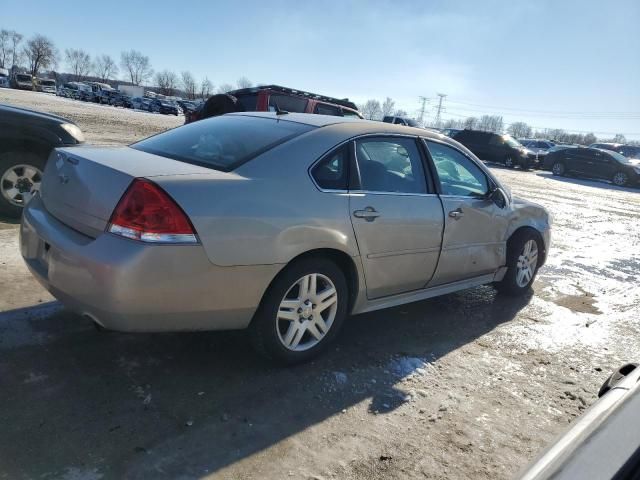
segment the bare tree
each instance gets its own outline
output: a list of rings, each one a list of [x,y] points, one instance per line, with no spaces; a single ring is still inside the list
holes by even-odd
[[[5,65],[7,62],[11,53],[10,40],[10,32],[3,28],[0,32],[0,68],[6,68]]]
[[[195,99],[197,91],[197,85],[195,79],[192,74],[188,71],[184,71],[181,73],[182,85],[183,89],[189,99]]]
[[[110,79],[114,78],[118,72],[118,68],[116,64],[114,59],[108,55],[104,54],[97,57],[94,63],[94,73],[101,81],[105,82]]]
[[[516,138],[528,138],[532,136],[532,129],[527,123],[523,122],[514,122],[508,127],[507,132],[511,135]]]
[[[625,135],[619,133],[615,135],[615,136],[613,139],[613,143],[626,143],[626,139]]]
[[[166,96],[173,96],[178,86],[178,76],[174,72],[167,70],[165,70],[157,73],[155,77],[156,83],[159,88],[161,93]]]
[[[589,134],[585,134],[583,138],[583,144],[585,145],[589,145],[598,141],[597,137],[592,133],[587,133]]]
[[[388,116],[392,115],[395,107],[395,103],[390,97],[386,97],[386,98],[382,105],[382,116]]]
[[[478,122],[478,129],[485,131],[497,133],[502,133],[504,125],[503,120],[501,116],[493,115],[483,115]]]
[[[360,110],[364,117],[369,120],[380,120],[382,116],[382,108],[379,101],[374,99],[369,99],[365,104],[361,106]]]
[[[468,129],[476,129],[478,125],[478,119],[475,117],[468,117],[464,120],[463,127],[463,128]]]
[[[202,80],[200,88],[200,97],[205,100],[210,96],[213,89],[213,85],[210,80],[206,77]]]
[[[32,76],[36,77],[40,70],[52,67],[56,64],[58,53],[52,41],[43,35],[37,34],[27,42],[27,44],[24,48],[24,53],[29,63],[29,70]]]
[[[394,116],[401,117],[408,117],[408,113],[404,110],[400,109],[396,109],[393,114]]]
[[[11,49],[12,55],[11,66],[19,66],[21,62],[21,58],[23,54],[19,48],[20,45],[23,39],[23,35],[15,31],[10,31],[11,45]]]
[[[81,80],[88,75],[92,67],[90,55],[82,49],[65,49],[65,57],[67,65],[73,74],[75,80]]]
[[[137,86],[145,82],[151,78],[153,74],[153,70],[150,63],[149,57],[144,55],[140,52],[135,50],[129,50],[131,51],[121,53],[121,66],[128,76],[131,82],[132,83]]]
[[[220,85],[217,90],[217,93],[221,94],[222,93],[226,93],[233,90],[234,89],[233,85],[226,83]]]
[[[237,83],[237,87],[238,89],[249,88],[253,86],[252,82],[247,78],[243,76],[238,79]]]

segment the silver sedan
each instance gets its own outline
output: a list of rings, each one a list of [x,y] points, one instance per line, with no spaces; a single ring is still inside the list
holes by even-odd
[[[347,316],[420,300],[489,283],[508,294],[517,295],[527,292],[546,257],[550,239],[550,217],[543,207],[515,198],[469,150],[446,136],[420,129],[340,117],[281,113],[230,114],[193,123],[122,148],[61,147],[52,153],[43,176],[41,190],[25,208],[21,228],[21,253],[34,276],[66,306],[108,329],[137,332],[195,330],[248,329],[258,350],[287,364],[307,360],[328,346]]]

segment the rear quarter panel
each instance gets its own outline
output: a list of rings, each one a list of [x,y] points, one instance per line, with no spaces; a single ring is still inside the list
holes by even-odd
[[[176,200],[189,216],[212,263],[222,266],[272,264],[285,264],[297,256],[314,249],[328,248],[340,250],[351,256],[358,256],[358,251],[348,212],[348,194],[323,192],[316,188],[307,172],[312,163],[344,138],[343,134],[332,133],[327,126],[326,131],[312,131],[273,149],[243,165],[224,178],[204,175],[160,177],[153,178]]]

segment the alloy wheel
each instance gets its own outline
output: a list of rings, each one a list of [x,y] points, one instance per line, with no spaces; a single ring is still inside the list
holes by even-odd
[[[3,197],[12,205],[20,207],[24,207],[38,190],[39,191],[42,178],[42,173],[40,169],[31,165],[25,164],[18,164],[12,166],[6,170],[0,179],[0,189]]]
[[[318,344],[329,332],[335,319],[339,300],[335,285],[327,276],[317,273],[312,273],[304,276],[296,281],[289,289],[279,305],[276,321],[276,328],[279,339],[283,346],[289,350],[300,352],[308,350]]]
[[[614,175],[613,179],[613,183],[618,186],[623,186],[627,184],[628,178],[627,174],[623,172],[619,172]]]
[[[509,168],[511,168],[515,165],[514,164],[512,157],[508,156],[505,160],[505,166]]]
[[[552,168],[552,172],[554,175],[561,176],[564,174],[564,165],[560,163],[555,163]]]
[[[518,258],[516,268],[516,283],[520,288],[527,286],[533,277],[537,266],[538,256],[538,249],[537,242],[531,238],[524,245],[523,249]]]

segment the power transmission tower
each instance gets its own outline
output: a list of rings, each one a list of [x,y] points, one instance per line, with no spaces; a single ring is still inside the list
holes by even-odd
[[[439,100],[435,121],[435,127],[439,129],[441,118],[441,114],[443,107],[442,108],[443,99],[448,95],[440,93],[437,93]]]
[[[421,104],[420,114],[419,121],[420,125],[424,126],[424,117],[426,104],[428,100],[428,98],[423,96],[418,97],[422,103]]]

